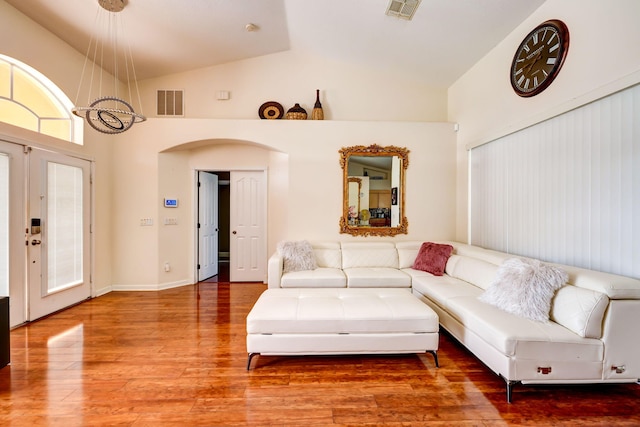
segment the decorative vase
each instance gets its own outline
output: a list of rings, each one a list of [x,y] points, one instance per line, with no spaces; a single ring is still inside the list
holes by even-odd
[[[296,103],[295,105],[288,110],[286,115],[286,119],[293,120],[306,120],[307,118],[307,114],[306,110],[299,105],[299,103]]]
[[[312,120],[322,120],[324,119],[324,115],[321,103],[319,97],[319,90],[316,90],[316,99],[313,110],[312,111]]]

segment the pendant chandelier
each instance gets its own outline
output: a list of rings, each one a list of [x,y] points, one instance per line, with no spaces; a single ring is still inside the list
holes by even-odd
[[[85,119],[93,129],[106,134],[119,134],[129,129],[136,123],[145,121],[147,117],[134,111],[132,86],[135,86],[135,93],[140,111],[142,107],[131,51],[129,47],[120,47],[117,32],[123,30],[121,22],[118,22],[118,14],[125,8],[125,0],[97,0],[100,7],[97,12],[95,28],[104,32],[91,38],[87,51],[75,103],[76,107],[71,110],[74,114]],[[107,78],[104,70],[107,65],[106,58],[113,53],[112,72],[114,79],[111,93],[104,94]],[[87,94],[87,106],[78,106],[78,99],[84,88]],[[117,57],[121,54],[120,63]]]

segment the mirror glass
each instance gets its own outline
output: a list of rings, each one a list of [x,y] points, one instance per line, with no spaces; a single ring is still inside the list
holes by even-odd
[[[343,173],[343,215],[340,221],[340,232],[355,235],[365,235],[390,236],[407,233],[408,222],[404,214],[405,174],[408,163],[408,156],[409,150],[400,147],[371,145],[346,147],[340,150]]]

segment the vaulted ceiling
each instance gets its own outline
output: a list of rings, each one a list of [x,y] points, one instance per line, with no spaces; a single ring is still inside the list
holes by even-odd
[[[542,4],[546,0],[423,0],[411,21],[385,15],[389,0],[125,0],[125,9],[117,14],[124,31],[118,37],[131,47],[138,79],[150,78],[289,50],[303,52],[334,60],[350,61],[365,67],[374,67],[418,79],[433,86],[448,87]],[[85,55],[91,38],[96,34],[98,11],[103,11],[96,0],[4,0]],[[247,31],[247,23],[255,26],[254,31]]]

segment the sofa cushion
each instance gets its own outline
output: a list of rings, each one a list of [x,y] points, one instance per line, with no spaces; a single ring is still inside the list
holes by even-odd
[[[390,242],[343,242],[341,246],[342,248],[342,269],[355,268],[365,268],[369,267],[390,268],[398,269],[398,254],[394,244]]]
[[[449,258],[453,249],[452,245],[441,244],[430,242],[424,242],[421,246],[413,265],[414,269],[425,271],[438,276],[442,276]]]
[[[340,242],[310,242],[313,249],[318,267],[324,267],[328,268],[341,269],[342,263]]]
[[[423,273],[423,275],[417,274],[412,274],[412,288],[414,292],[424,295],[442,307],[446,309],[447,301],[451,298],[462,296],[478,296],[482,293],[482,289],[462,280],[451,277],[447,275],[441,276],[435,276],[416,270],[412,270],[416,272]]]
[[[542,322],[548,321],[552,298],[557,290],[567,282],[568,276],[566,272],[557,267],[543,263],[539,260],[529,259],[513,258],[504,262],[500,267],[494,281],[488,289],[479,297],[481,301],[491,304],[510,313],[537,321]]]
[[[399,263],[399,269],[411,268],[412,267],[417,256],[423,241],[408,241],[406,242],[397,242],[395,245],[398,253]]]
[[[449,276],[460,279],[479,287],[483,289],[487,289],[494,279],[499,267],[498,265],[478,259],[454,254],[449,257],[445,271]]]
[[[564,327],[554,322],[543,323],[534,321],[508,313],[491,305],[481,302],[474,296],[461,296],[447,299],[447,311],[470,331],[505,355],[525,359],[544,360],[587,361],[601,362],[604,354],[603,342],[597,339],[583,338]]]
[[[609,273],[592,270],[577,267],[561,265],[561,267],[567,271],[569,275],[569,283],[579,287],[607,294],[610,299],[640,299],[640,281],[636,278],[622,276]]]
[[[440,242],[453,245],[455,254],[484,261],[496,265],[501,265],[506,260],[513,257],[514,255],[484,248],[477,246],[450,241]]]
[[[313,249],[308,241],[305,240],[301,241],[291,241],[278,243],[277,250],[282,257],[284,262],[283,271],[285,273],[294,271],[313,270],[317,267],[315,256]]]
[[[606,294],[570,285],[567,285],[558,290],[553,298],[550,316],[552,320],[571,330],[582,337],[593,338],[600,338],[602,335],[602,327],[604,314],[609,304],[609,299]]]
[[[424,273],[412,275],[413,279],[412,287],[414,295],[421,294],[438,305],[468,330],[503,354],[520,359],[545,360],[587,361],[600,362],[603,356],[603,346],[601,340],[591,339],[586,340],[559,324],[551,322],[542,323],[514,315],[479,300],[478,296],[482,293],[482,289],[462,280],[446,276],[433,276]]]
[[[341,269],[320,267],[314,270],[310,270],[291,272],[282,275],[280,287],[284,288],[342,288],[346,287],[346,277]]]
[[[412,268],[404,268],[400,270],[412,277],[412,283],[414,279],[415,278],[419,278],[423,277],[432,278],[437,277],[432,274],[421,270],[416,270]]]
[[[352,288],[375,288],[379,287],[388,288],[396,288],[400,287],[407,288],[411,288],[411,277],[400,270],[393,268],[369,267],[367,268],[352,268],[344,269],[344,273],[347,278],[347,287]]]

